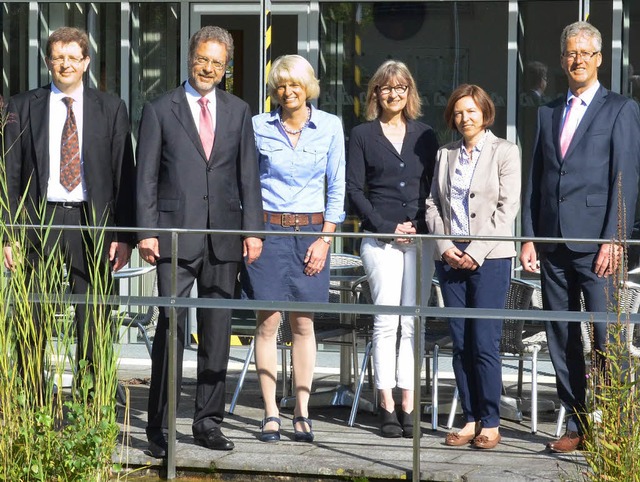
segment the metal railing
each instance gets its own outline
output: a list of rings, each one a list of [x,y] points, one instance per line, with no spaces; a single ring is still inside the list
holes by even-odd
[[[428,299],[423,299],[421,257],[425,254],[424,243],[430,240],[443,239],[456,239],[460,236],[422,235],[402,235],[413,240],[417,248],[416,287],[417,291],[416,306],[396,306],[343,303],[324,303],[261,301],[232,299],[188,298],[177,296],[177,272],[180,235],[192,234],[256,236],[263,238],[272,235],[319,236],[312,232],[289,232],[221,230],[165,229],[153,229],[154,233],[169,233],[171,237],[171,287],[169,296],[150,297],[146,296],[110,296],[104,298],[104,303],[111,305],[132,305],[166,307],[170,308],[168,350],[169,359],[168,382],[168,424],[167,479],[176,478],[175,446],[176,442],[177,308],[214,308],[279,311],[317,312],[347,315],[368,315],[385,314],[414,316],[416,320],[415,333],[421,333],[426,317],[443,318],[462,318],[471,317],[481,319],[508,318],[513,320],[581,322],[587,320],[599,323],[612,321],[613,312],[582,312],[462,308],[446,308],[428,305]],[[536,238],[535,243],[562,243],[601,244],[613,242],[633,246],[640,246],[640,240],[621,240],[558,238]],[[420,430],[414,430],[412,480],[420,481]],[[46,228],[65,230],[90,230],[101,229],[109,231],[140,233],[146,231],[140,228],[56,226]],[[391,234],[367,233],[339,233],[332,233],[331,237],[354,238],[379,238],[392,239],[398,236]],[[532,239],[519,237],[477,236],[464,236],[470,240],[526,242]],[[414,386],[418,387],[421,383],[421,357],[415,357]],[[74,304],[87,302],[85,295],[63,295],[63,301]],[[414,353],[422,353],[424,340],[421,336],[415,336]],[[42,229],[42,226],[22,225],[7,225],[11,229]],[[631,323],[640,323],[640,314],[632,313],[624,316]],[[413,410],[414,427],[420,427],[421,410]],[[420,407],[420,390],[414,390],[414,407]],[[32,299],[38,302],[39,296],[34,293]]]

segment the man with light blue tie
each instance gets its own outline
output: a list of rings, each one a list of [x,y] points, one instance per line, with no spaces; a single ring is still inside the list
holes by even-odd
[[[622,221],[622,236],[630,236],[638,190],[640,159],[640,116],[638,106],[634,101],[606,89],[598,82],[598,68],[602,62],[602,39],[599,31],[587,22],[576,22],[566,27],[561,36],[561,65],[567,76],[569,87],[567,96],[540,108],[538,112],[538,126],[531,169],[522,212],[523,224],[522,235],[529,238],[544,237],[599,239],[619,238],[618,225]],[[612,297],[611,276],[617,268],[621,253],[614,244],[559,243],[553,244],[532,242],[522,244],[520,260],[525,271],[536,272],[539,259],[544,309],[579,311],[581,291],[588,311],[606,312]],[[556,374],[558,395],[569,415],[565,435],[546,446],[551,452],[566,453],[581,448],[586,428],[586,372],[581,335],[580,323],[549,321],[546,326],[549,349]],[[593,339],[596,355],[604,351],[607,340],[607,325],[595,322]],[[603,357],[598,357],[597,366],[602,367]]]

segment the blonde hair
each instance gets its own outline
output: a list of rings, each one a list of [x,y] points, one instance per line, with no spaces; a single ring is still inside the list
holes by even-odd
[[[303,57],[299,55],[285,55],[277,58],[274,62],[270,71],[267,82],[269,93],[274,103],[278,103],[277,94],[277,86],[287,82],[294,82],[300,84],[305,89],[307,100],[312,100],[318,97],[320,93],[319,81],[315,76],[314,70],[310,63]]]
[[[409,87],[407,95],[407,102],[403,112],[404,117],[411,120],[415,120],[422,115],[421,106],[421,99],[418,93],[415,81],[408,68],[403,62],[392,60],[388,60],[380,66],[369,81],[366,101],[365,118],[369,121],[376,119],[381,115],[382,111],[379,101],[378,89],[382,86],[387,85],[393,80],[405,83]]]

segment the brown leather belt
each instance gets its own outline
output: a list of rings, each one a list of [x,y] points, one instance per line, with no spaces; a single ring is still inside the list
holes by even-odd
[[[279,225],[283,227],[298,227],[302,226],[323,224],[324,220],[323,213],[284,213],[264,212],[264,221],[273,224]]]
[[[472,241],[469,239],[454,239],[453,242],[458,243],[469,243]]]

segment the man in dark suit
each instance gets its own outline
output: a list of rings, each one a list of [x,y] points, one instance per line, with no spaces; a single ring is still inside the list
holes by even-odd
[[[256,149],[248,104],[217,88],[233,52],[233,39],[223,28],[207,26],[198,31],[189,41],[189,80],[145,106],[140,126],[137,155],[138,165],[138,192],[137,209],[140,232],[139,251],[144,260],[157,265],[159,296],[171,296],[171,236],[167,233],[153,231],[159,228],[222,229],[235,230],[264,230],[264,225]],[[220,428],[224,415],[226,369],[229,353],[231,314],[228,309],[199,309],[197,314],[198,354],[196,405],[192,430],[196,443],[214,450],[232,450],[234,443],[224,436]],[[200,298],[232,298],[242,255],[251,263],[261,254],[262,242],[260,238],[228,234],[220,235],[186,234],[180,236],[178,251],[177,292],[178,297],[188,297],[195,280]],[[151,454],[159,458],[166,455],[167,399],[167,343],[169,308],[161,309],[152,354],[152,369],[148,411],[147,435]],[[178,390],[180,389],[187,309],[178,309]]]
[[[89,65],[89,41],[86,32],[76,28],[62,27],[51,33],[46,46],[46,63],[52,77],[52,84],[11,97],[8,109],[13,118],[6,126],[5,146],[10,146],[5,158],[6,178],[9,209],[4,214],[14,223],[84,226],[112,226],[135,227],[135,216],[133,211],[135,174],[129,120],[125,104],[120,98],[83,86],[83,76]],[[38,260],[49,256],[57,249],[62,250],[72,293],[85,294],[91,289],[93,272],[97,267],[107,278],[112,270],[117,271],[128,262],[135,239],[131,233],[105,232],[102,247],[96,241],[96,236],[75,230],[52,234],[43,242],[34,231],[29,231],[27,255],[36,276]],[[90,366],[93,359],[93,341],[95,326],[94,310],[80,303],[76,308],[78,347],[77,363],[86,359]],[[14,270],[19,258],[10,242],[3,247],[4,267]],[[96,254],[101,260],[96,267]]]
[[[623,227],[622,235],[629,236],[632,227],[638,188],[638,174],[640,163],[640,117],[637,103],[604,88],[598,82],[598,68],[602,61],[600,32],[587,22],[577,22],[566,27],[561,36],[561,65],[567,76],[569,87],[567,96],[539,109],[538,125],[531,170],[523,206],[523,237],[554,237],[596,239],[613,239],[619,237],[619,221]],[[539,258],[544,309],[579,311],[581,291],[588,311],[606,312],[614,290],[611,281],[620,259],[620,248],[611,243],[597,244],[572,243],[550,244],[527,242],[522,245],[520,260],[524,269],[530,272],[536,271]],[[547,336],[550,353],[555,370],[558,394],[569,415],[566,433],[558,440],[547,445],[551,452],[570,452],[580,447],[583,441],[587,420],[585,363],[579,323],[548,321]],[[607,325],[595,322],[593,337],[596,354],[604,351],[607,340]],[[602,357],[597,366],[602,366]]]

